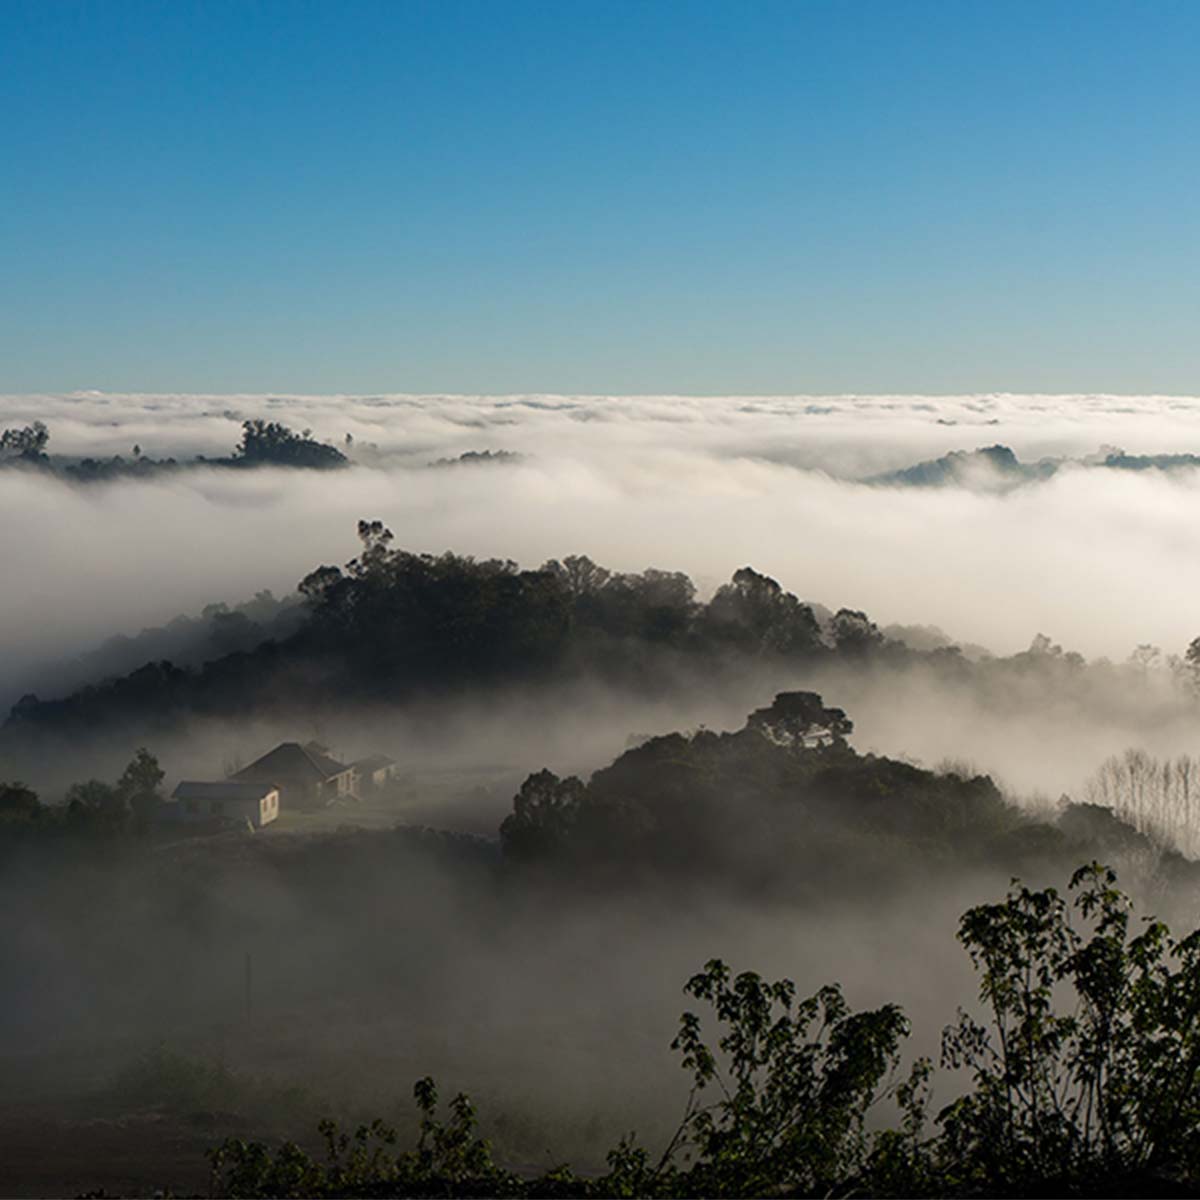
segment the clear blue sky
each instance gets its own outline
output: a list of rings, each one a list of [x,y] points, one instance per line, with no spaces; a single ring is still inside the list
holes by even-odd
[[[0,391],[117,390],[744,392],[1020,390],[1200,391],[1200,3],[919,2],[553,3],[366,2],[0,2]]]

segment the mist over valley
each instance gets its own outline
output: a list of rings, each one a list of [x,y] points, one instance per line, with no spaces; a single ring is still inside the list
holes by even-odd
[[[661,1145],[685,1099],[667,1045],[679,983],[710,957],[793,978],[803,993],[837,978],[856,1008],[898,1002],[913,1021],[911,1053],[931,1055],[973,983],[954,933],[960,912],[1014,877],[1058,885],[1080,861],[1110,862],[1141,901],[1187,925],[1196,918],[1200,766],[1191,780],[1200,673],[1185,609],[1137,582],[1157,570],[1187,576],[1193,406],[1183,401],[1027,397],[786,399],[86,397],[12,401],[0,488],[38,537],[8,521],[3,622],[7,719],[0,730],[5,826],[6,950],[20,984],[4,1002],[3,1052],[29,1098],[9,1119],[16,1138],[38,1127],[94,1145],[58,1099],[69,1084],[80,1115],[100,1109],[172,1123],[182,1144],[293,1125],[329,1109],[410,1124],[395,1080],[427,1074],[473,1093],[504,1169],[547,1170],[563,1156],[595,1177],[628,1125]],[[117,1139],[108,1166],[86,1176],[140,1189],[146,1166]],[[288,755],[334,773],[315,802],[285,780]],[[1135,469],[1084,449],[1116,438],[1153,456]],[[967,451],[977,432],[1043,456],[1032,476],[1013,452]],[[229,805],[259,792],[282,799],[231,824]],[[199,1187],[201,1156],[179,1153],[167,1165]],[[948,1104],[964,1086],[948,1075],[935,1094]]]

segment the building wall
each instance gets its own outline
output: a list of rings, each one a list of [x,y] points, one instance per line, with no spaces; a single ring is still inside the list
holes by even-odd
[[[330,804],[337,800],[355,794],[354,772],[348,770],[320,785],[319,798],[322,803]]]
[[[252,800],[213,799],[209,800],[186,800],[178,802],[177,819],[189,822],[204,823],[215,821],[225,821],[235,825],[243,825],[248,819],[257,829],[277,819],[279,812],[279,792],[271,791],[260,799]]]
[[[278,791],[272,791],[262,798],[260,803],[257,823],[259,827],[263,826],[275,820],[279,813],[279,795]]]
[[[319,786],[306,779],[285,778],[266,781],[278,784],[279,807],[290,809],[311,809],[318,806],[322,801]]]

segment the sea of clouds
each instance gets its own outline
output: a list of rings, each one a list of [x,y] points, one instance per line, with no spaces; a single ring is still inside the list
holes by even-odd
[[[52,455],[128,455],[136,443],[147,456],[227,455],[249,416],[278,420],[348,450],[356,465],[342,472],[194,468],[144,480],[80,485],[28,470],[0,470],[0,661],[9,676],[216,601],[236,602],[265,587],[287,594],[312,567],[352,556],[358,518],[382,518],[406,549],[514,558],[526,566],[578,552],[623,571],[654,567],[687,571],[707,591],[748,563],[808,600],[865,609],[878,623],[924,623],[1004,653],[1023,648],[1038,631],[1090,656],[1122,658],[1144,641],[1178,653],[1200,629],[1200,479],[1196,472],[1118,472],[1072,467],[1043,482],[1001,493],[985,487],[910,489],[870,486],[866,477],[946,453],[1003,442],[1023,459],[1094,454],[1103,445],[1137,453],[1200,453],[1200,397],[1015,395],[767,397],[113,395],[92,393],[0,397],[0,429],[42,419],[50,428]],[[510,464],[433,469],[428,464],[473,450],[507,450],[525,457]]]

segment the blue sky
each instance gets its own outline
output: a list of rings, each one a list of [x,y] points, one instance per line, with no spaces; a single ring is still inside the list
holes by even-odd
[[[1070,391],[1200,391],[1200,82],[1200,3],[969,2],[693,3],[364,3],[0,1],[0,390],[589,392]]]

